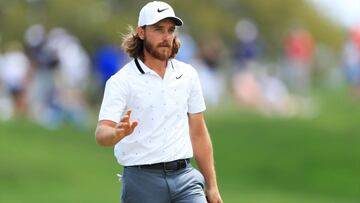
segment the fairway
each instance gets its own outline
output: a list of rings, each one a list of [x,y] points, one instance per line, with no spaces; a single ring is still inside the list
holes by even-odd
[[[225,203],[351,203],[360,202],[360,101],[354,101],[343,92],[336,93],[318,93],[316,97],[320,107],[320,114],[312,119],[291,118],[293,119],[278,118],[274,119],[262,117],[252,113],[241,111],[230,105],[223,109],[206,112],[207,122],[213,141],[219,187]],[[46,130],[26,120],[0,122],[0,203],[37,203],[41,202],[64,203],[78,203],[119,202],[121,184],[115,175],[123,169],[116,163],[112,149],[96,146],[94,138],[94,128],[82,131],[66,126],[58,130]]]

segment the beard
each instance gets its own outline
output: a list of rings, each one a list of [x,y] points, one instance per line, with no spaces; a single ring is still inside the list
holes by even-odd
[[[167,42],[163,42],[157,45],[152,44],[152,43],[145,38],[144,41],[144,47],[147,52],[153,57],[159,60],[163,61],[168,60],[171,55],[172,48],[172,44],[171,44]]]

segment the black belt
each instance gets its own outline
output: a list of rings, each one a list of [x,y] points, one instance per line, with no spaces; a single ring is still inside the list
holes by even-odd
[[[179,160],[174,160],[176,161],[158,163],[154,164],[144,165],[139,165],[133,166],[131,167],[136,167],[144,169],[152,169],[170,171],[175,171],[181,169],[186,168],[189,163],[190,163],[190,159],[181,159]]]

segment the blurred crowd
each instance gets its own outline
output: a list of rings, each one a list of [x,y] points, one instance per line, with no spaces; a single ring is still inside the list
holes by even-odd
[[[81,128],[86,125],[88,116],[88,107],[85,96],[91,70],[91,60],[77,38],[69,33],[64,28],[55,28],[47,32],[42,25],[32,25],[24,34],[24,42],[10,42],[6,44],[4,53],[2,53],[0,60],[0,110],[2,119],[9,119],[15,116],[19,117],[28,116],[43,125],[49,128],[56,128],[61,125],[64,121],[69,121],[73,124]]]
[[[360,28],[351,30],[343,48],[342,53],[338,54],[327,46],[316,42],[310,32],[301,26],[295,26],[289,29],[282,39],[282,55],[275,60],[270,58],[271,49],[263,39],[255,22],[250,19],[240,19],[234,29],[237,41],[230,47],[225,45],[223,39],[215,35],[204,35],[201,40],[194,40],[184,29],[179,31],[179,35],[182,45],[177,59],[190,63],[197,69],[203,89],[204,96],[209,109],[222,108],[230,102],[235,103],[238,108],[253,110],[266,116],[283,116],[288,117],[297,116],[312,117],[318,112],[316,103],[311,96],[312,87],[319,79],[330,88],[335,88],[343,84],[349,84],[355,97],[360,97]],[[24,40],[20,42],[7,42],[0,50],[0,120],[6,120],[16,117],[29,117],[47,128],[55,129],[65,122],[72,124],[80,128],[87,126],[92,109],[89,100],[91,88],[97,87],[100,92],[95,95],[99,97],[107,79],[126,63],[130,60],[124,53],[117,44],[105,43],[98,46],[94,53],[90,54],[85,49],[78,38],[64,28],[54,28],[47,31],[40,23],[29,27],[24,34]],[[91,99],[100,102],[101,98]]]

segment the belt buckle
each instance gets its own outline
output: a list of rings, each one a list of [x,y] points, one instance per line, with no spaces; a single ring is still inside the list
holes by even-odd
[[[178,160],[177,163],[177,168],[180,169],[185,168],[187,163],[185,159],[181,159],[183,160]]]

